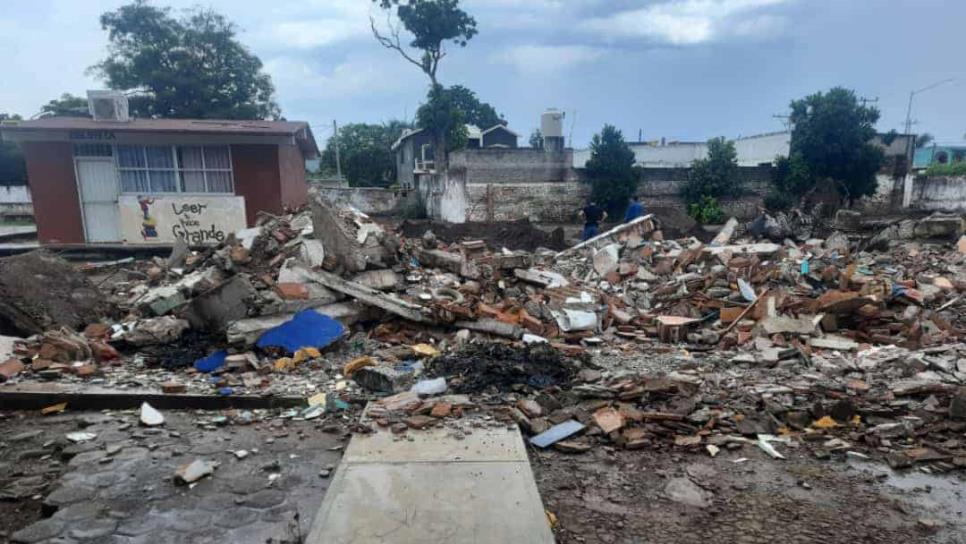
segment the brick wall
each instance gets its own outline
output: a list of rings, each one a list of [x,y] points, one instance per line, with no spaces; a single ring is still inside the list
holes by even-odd
[[[589,184],[579,181],[523,183],[470,183],[466,185],[467,221],[507,221],[527,218],[537,222],[572,222],[577,220],[576,211],[585,205],[590,189]],[[647,208],[675,208],[684,209],[685,205],[679,194],[682,185],[687,178],[687,169],[673,168],[662,168],[653,173],[646,170],[638,194]],[[720,204],[727,214],[745,220],[755,217],[770,186],[771,168],[741,168],[742,175],[747,176],[744,188],[746,194],[739,198],[721,199]]]
[[[467,183],[474,184],[524,183],[532,182],[536,183],[574,181],[578,178],[572,167],[572,150],[554,153],[526,148],[514,149],[484,149],[462,150],[451,153],[449,157],[450,176],[465,176]]]

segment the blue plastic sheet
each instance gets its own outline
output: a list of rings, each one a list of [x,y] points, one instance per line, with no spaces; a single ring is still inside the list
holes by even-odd
[[[280,347],[291,353],[305,347],[311,347],[321,349],[338,340],[344,333],[344,326],[338,321],[328,316],[319,313],[314,310],[304,310],[285,323],[267,331],[260,336],[256,344],[258,348]]]
[[[204,358],[197,360],[194,364],[195,369],[200,372],[207,373],[213,372],[223,366],[228,352],[224,350],[220,350]]]

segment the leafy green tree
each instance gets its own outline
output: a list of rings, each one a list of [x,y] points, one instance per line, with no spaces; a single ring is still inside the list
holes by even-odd
[[[20,149],[14,142],[6,141],[0,141],[0,185],[25,185],[27,182],[26,168],[24,158]],[[7,121],[18,121],[23,119],[20,115],[13,114],[0,113],[0,123]]]
[[[385,48],[396,51],[403,59],[419,68],[430,80],[430,88],[427,102],[428,110],[417,116],[420,127],[431,131],[438,170],[445,172],[448,165],[447,156],[448,150],[458,148],[447,142],[447,138],[453,130],[458,134],[465,117],[461,111],[446,94],[437,77],[440,62],[446,54],[444,45],[449,42],[464,48],[477,32],[475,19],[459,8],[459,0],[372,0],[387,12],[387,29],[378,30],[374,17],[370,17],[371,29],[376,40]],[[401,35],[403,27],[412,37],[405,45]],[[398,22],[393,21],[393,13]]]
[[[446,153],[465,147],[467,140],[465,113],[457,106],[451,94],[438,84],[429,91],[426,102],[421,105],[417,111],[416,117],[418,127],[434,135],[434,150],[441,149],[440,145],[445,146]],[[446,158],[437,152],[435,158],[438,170],[445,170]]]
[[[793,126],[791,141],[791,155],[799,155],[815,181],[829,181],[834,184],[843,198],[850,204],[862,196],[873,194],[877,187],[876,174],[883,162],[883,151],[872,142],[877,133],[874,126],[879,118],[878,109],[861,104],[852,90],[836,87],[825,93],[819,92],[792,102],[790,120]]]
[[[454,107],[460,110],[463,114],[464,122],[478,127],[485,130],[499,124],[506,124],[506,121],[498,114],[493,106],[485,102],[481,102],[478,98],[475,92],[461,85],[454,85],[444,91],[450,95],[450,99]]]
[[[690,204],[698,202],[707,197],[715,199],[730,196],[738,196],[742,190],[738,173],[737,155],[734,143],[721,137],[708,140],[708,158],[696,160],[692,163],[689,174],[689,179],[683,184],[681,192],[686,203]]]
[[[540,129],[534,129],[531,133],[529,140],[529,144],[531,148],[536,149],[543,149],[544,145],[544,139]]]
[[[392,184],[396,177],[396,167],[395,158],[391,150],[392,143],[401,135],[403,129],[412,127],[409,123],[398,121],[391,121],[384,124],[353,123],[339,127],[338,141],[342,173],[351,186],[368,186],[385,187]],[[336,173],[335,156],[336,138],[330,138],[321,156],[321,169],[328,173]]]
[[[135,1],[102,15],[99,21],[109,37],[108,57],[90,69],[113,89],[134,93],[129,99],[131,115],[145,117],[251,119],[276,119],[281,112],[273,99],[274,88],[269,76],[262,71],[262,62],[236,39],[237,27],[223,16],[209,9],[194,8],[181,18],[171,16],[169,8],[156,8],[144,0]]]
[[[800,154],[796,153],[789,157],[779,157],[775,159],[773,174],[772,188],[764,200],[765,207],[771,210],[778,211],[787,209],[795,205],[796,201],[807,194],[815,186],[814,179],[804,159]]]
[[[607,208],[613,215],[619,214],[626,206],[629,199],[637,189],[639,176],[634,166],[635,160],[634,152],[625,141],[621,131],[612,125],[606,124],[600,133],[594,135],[591,142],[591,156],[585,166],[587,177],[592,185],[591,199]]]
[[[40,117],[62,116],[69,117],[90,117],[87,99],[67,93],[63,93],[58,99],[51,100],[41,107]]]

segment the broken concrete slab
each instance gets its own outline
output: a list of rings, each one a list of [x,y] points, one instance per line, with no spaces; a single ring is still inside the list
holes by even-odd
[[[773,316],[765,318],[758,325],[769,335],[784,333],[789,333],[799,335],[811,335],[816,331],[817,323],[821,320],[821,316],[804,316],[797,318],[793,318],[785,316]]]
[[[324,245],[320,240],[310,239],[302,239],[299,251],[299,259],[307,266],[311,268],[321,267],[325,258],[325,252]]]
[[[611,244],[602,247],[595,252],[593,258],[593,267],[599,276],[605,277],[612,272],[617,270],[620,262],[620,245],[616,244]]]
[[[385,294],[364,285],[344,279],[334,274],[323,271],[312,271],[309,276],[315,281],[331,289],[349,296],[369,305],[379,308],[414,322],[428,322],[432,321],[423,307],[403,300],[390,294]]]
[[[248,317],[248,309],[257,294],[246,274],[238,274],[216,287],[194,298],[185,316],[193,328],[217,331],[225,331],[232,322]]]
[[[310,193],[314,235],[321,241],[326,253],[332,256],[337,264],[348,272],[359,272],[365,270],[370,264],[385,267],[395,262],[394,240],[394,236],[387,232],[361,212],[350,207],[337,209],[333,208],[314,188]]]
[[[393,542],[406,543],[443,542],[450,544],[495,544],[509,542],[526,542],[532,544],[552,544],[554,540],[527,459],[526,451],[518,430],[497,427],[490,429],[477,429],[460,440],[453,439],[449,430],[433,429],[410,433],[409,440],[395,440],[389,431],[353,436],[305,542],[309,544],[356,541],[376,542],[391,533]],[[398,523],[399,515],[411,511],[415,504],[419,505],[417,518],[411,523]]]
[[[380,269],[378,270],[369,270],[359,273],[352,277],[352,281],[379,291],[394,291],[401,282],[401,277],[397,273],[390,269]]]

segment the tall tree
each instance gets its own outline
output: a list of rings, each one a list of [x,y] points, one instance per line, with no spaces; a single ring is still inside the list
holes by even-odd
[[[461,85],[454,85],[444,91],[449,94],[452,105],[463,113],[464,122],[475,125],[480,128],[485,130],[499,124],[506,124],[506,121],[498,114],[493,106],[485,102],[480,101],[475,92]]]
[[[59,98],[51,100],[41,107],[40,117],[62,116],[71,117],[90,117],[87,99],[67,93],[63,93]]]
[[[834,184],[843,198],[851,205],[860,197],[873,194],[877,187],[876,174],[883,162],[883,151],[872,142],[877,133],[874,127],[880,115],[876,108],[862,104],[852,90],[836,87],[825,93],[819,92],[792,102],[790,120],[793,126],[790,151],[792,156],[799,155],[804,162],[810,175],[817,181],[828,181]]]
[[[370,17],[371,30],[375,38],[383,47],[395,51],[407,61],[420,69],[430,80],[428,99],[430,110],[425,117],[434,122],[420,125],[432,133],[437,168],[445,173],[448,163],[446,158],[449,147],[447,143],[447,133],[459,124],[456,119],[443,119],[443,116],[460,110],[455,108],[439,82],[437,75],[440,62],[446,54],[444,45],[449,41],[463,48],[477,32],[475,19],[459,8],[459,0],[372,0],[387,13],[386,29],[378,29],[375,18]],[[401,34],[403,28],[412,36],[408,44],[404,44]]]
[[[0,185],[25,185],[27,181],[26,167],[23,155],[20,149],[15,143],[8,141],[0,141]],[[7,121],[18,121],[23,119],[20,115],[13,114],[0,113],[0,123]]]
[[[338,138],[330,138],[321,156],[321,167],[323,171],[331,173],[336,171],[335,158],[335,145],[338,140],[342,173],[351,186],[372,186],[383,187],[391,185],[396,180],[396,167],[395,158],[391,150],[392,143],[400,136],[403,130],[412,126],[408,123],[394,120],[383,124],[352,123],[339,127]]]
[[[636,192],[639,176],[634,167],[635,154],[625,141],[621,131],[612,125],[606,124],[600,133],[593,136],[591,143],[591,157],[585,165],[587,176],[592,185],[592,199],[614,213],[622,212],[630,197]]]
[[[273,98],[274,88],[269,76],[262,71],[262,62],[236,39],[237,27],[223,16],[209,9],[194,8],[181,18],[172,17],[169,8],[155,8],[146,0],[136,0],[132,3],[101,15],[100,22],[109,35],[109,57],[90,69],[104,80],[110,88],[132,93],[130,107],[132,115],[146,117],[253,119],[273,119],[279,116],[279,109]]]

